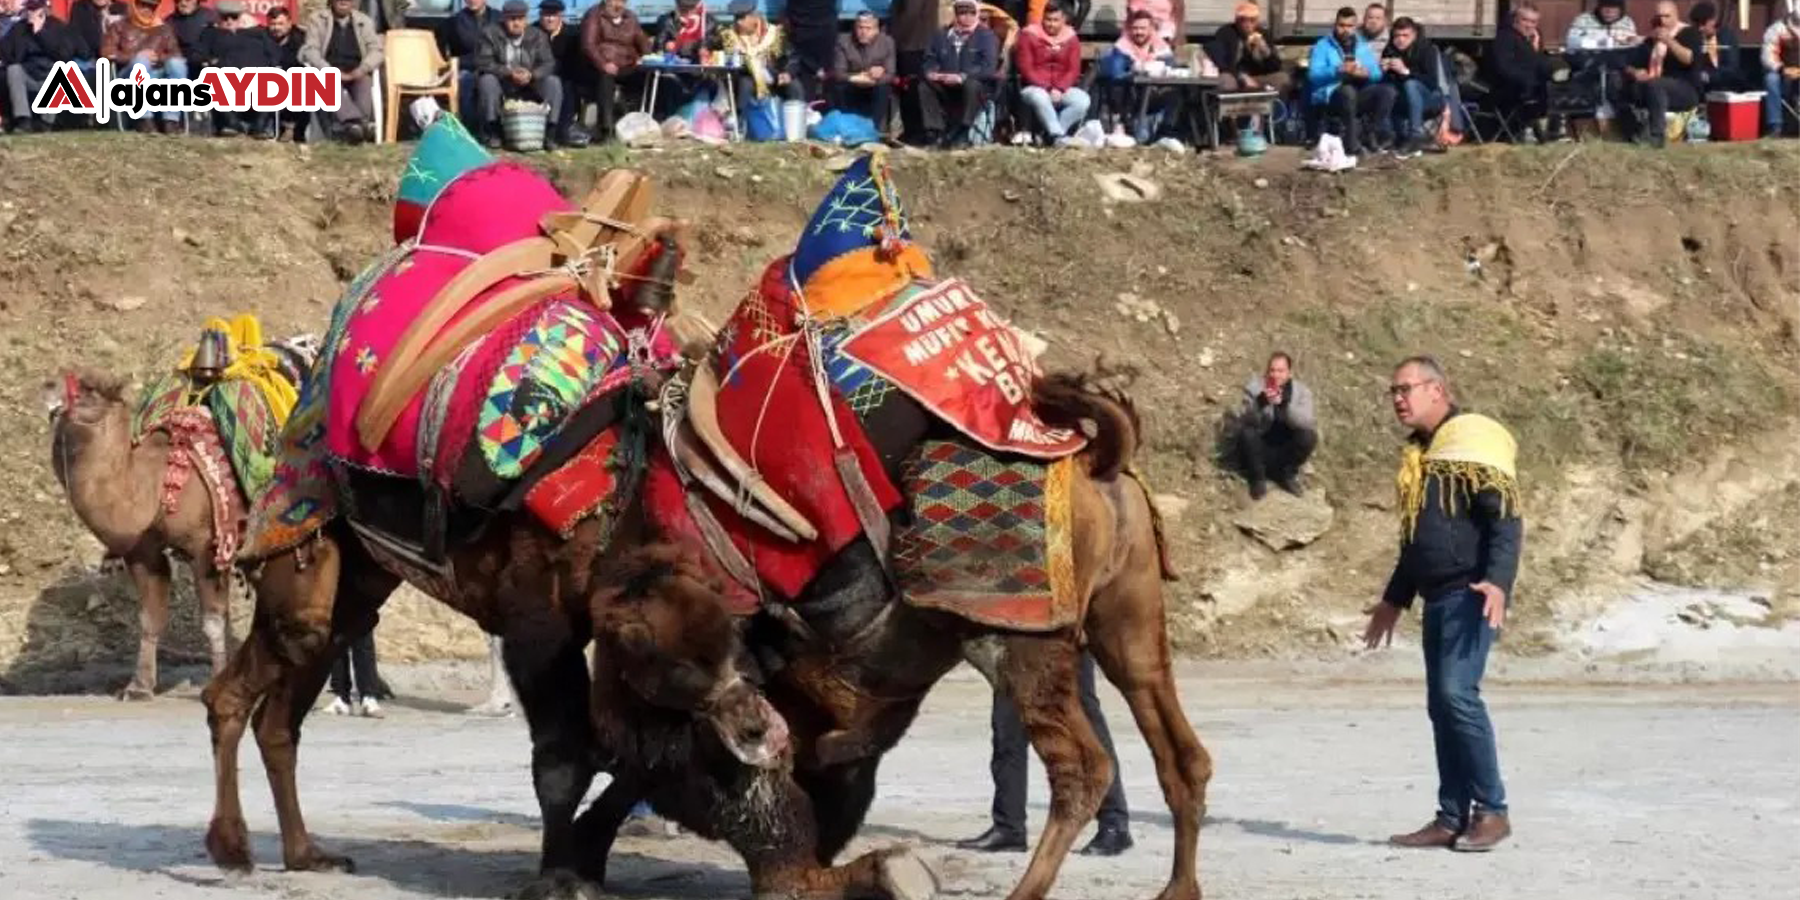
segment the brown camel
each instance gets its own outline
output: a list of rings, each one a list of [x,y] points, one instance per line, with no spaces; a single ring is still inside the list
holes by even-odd
[[[1051,783],[1050,817],[1030,864],[1009,900],[1043,900],[1078,833],[1092,819],[1112,778],[1111,765],[1078,700],[1077,667],[1084,644],[1125,698],[1151,751],[1176,831],[1172,876],[1158,900],[1199,900],[1198,836],[1213,764],[1180,706],[1172,671],[1161,581],[1173,577],[1146,486],[1126,470],[1138,443],[1139,419],[1128,397],[1074,376],[1052,374],[1036,383],[1033,402],[1047,424],[1078,429],[1088,422],[1096,436],[1079,458],[1087,467],[1074,478],[1072,542],[1078,596],[1086,606],[1076,625],[1047,633],[1006,632],[894,600],[888,577],[866,538],[851,544],[823,568],[792,606],[804,628],[766,617],[751,640],[780,663],[765,690],[792,728],[799,767],[794,776],[814,801],[820,864],[828,864],[856,833],[873,798],[879,757],[898,742],[931,687],[965,657],[1014,700]]]
[[[172,514],[164,514],[160,493],[171,449],[167,434],[155,431],[134,446],[132,439],[132,408],[122,379],[98,371],[67,372],[60,383],[46,384],[46,401],[52,420],[52,467],[76,514],[110,554],[123,560],[140,597],[140,640],[134,676],[119,696],[128,700],[150,700],[157,686],[157,648],[170,616],[171,567],[167,555],[170,550],[185,558],[192,572],[214,676],[225,668],[229,638],[230,571],[214,567],[213,499],[199,476],[191,477],[180,491]]]

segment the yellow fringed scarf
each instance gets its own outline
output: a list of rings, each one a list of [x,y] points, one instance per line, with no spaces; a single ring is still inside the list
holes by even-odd
[[[1411,542],[1431,478],[1439,481],[1439,495],[1446,513],[1455,516],[1459,502],[1467,503],[1480,493],[1490,489],[1499,490],[1506,513],[1518,510],[1519,498],[1516,476],[1516,442],[1506,428],[1494,420],[1478,414],[1464,413],[1443,421],[1426,449],[1411,441],[1405,447],[1396,480],[1403,541]]]
[[[253,314],[239,314],[229,322],[219,317],[208,318],[203,331],[223,331],[228,335],[233,359],[220,376],[219,382],[242,380],[251,382],[263,397],[276,421],[285,422],[297,400],[297,387],[291,384],[282,373],[278,355],[263,344],[263,333],[259,321]],[[185,371],[190,367],[199,349],[197,345],[188,351],[178,367]],[[198,402],[199,398],[194,396],[189,402]]]

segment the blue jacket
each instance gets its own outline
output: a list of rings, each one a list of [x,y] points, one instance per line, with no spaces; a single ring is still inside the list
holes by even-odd
[[[1340,70],[1346,60],[1344,52],[1333,35],[1326,35],[1317,41],[1310,52],[1307,79],[1310,90],[1309,99],[1312,104],[1322,107],[1328,104],[1331,93],[1343,82],[1343,75]],[[1371,46],[1359,31],[1355,37],[1355,58],[1370,73],[1367,84],[1381,81],[1379,62]]]

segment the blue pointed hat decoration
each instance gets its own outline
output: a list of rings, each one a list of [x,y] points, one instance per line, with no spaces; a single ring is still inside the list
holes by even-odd
[[[929,277],[932,269],[924,253],[913,241],[903,209],[886,168],[884,153],[865,153],[852,162],[813,213],[789,260],[789,284],[799,288],[809,309],[816,313],[848,314],[892,295],[915,278]]]

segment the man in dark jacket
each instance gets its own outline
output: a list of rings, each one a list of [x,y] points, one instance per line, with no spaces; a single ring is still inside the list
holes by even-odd
[[[5,74],[12,131],[44,130],[44,123],[31,113],[31,104],[56,62],[75,60],[83,46],[80,36],[65,23],[49,14],[48,0],[25,0],[22,10],[24,16],[0,40],[0,59],[5,62]]]
[[[871,12],[864,10],[858,14],[851,31],[839,38],[831,71],[834,108],[867,114],[883,134],[889,133],[891,87],[895,76],[896,54],[893,38],[881,32],[880,20]]]
[[[998,75],[998,43],[994,33],[979,23],[979,6],[976,0],[956,0],[953,4],[953,24],[934,37],[924,59],[923,76],[919,83],[921,117],[926,143],[950,146],[969,146],[972,126],[993,91]],[[953,128],[946,115],[946,107],[954,107],[960,115]]]
[[[283,69],[292,69],[301,67],[299,55],[306,42],[305,29],[295,26],[291,10],[282,6],[271,7],[265,16],[266,30],[276,50],[277,56],[276,66]],[[296,135],[303,135],[312,114],[298,111],[284,111],[279,114],[279,128],[278,139],[285,142],[296,139]]]
[[[1388,46],[1382,53],[1383,87],[1397,94],[1394,112],[1401,139],[1397,155],[1404,157],[1416,156],[1435,142],[1426,135],[1423,125],[1425,118],[1438,115],[1446,107],[1442,88],[1443,58],[1433,43],[1423,35],[1417,21],[1403,15],[1392,22]]]
[[[1545,116],[1548,108],[1547,88],[1553,73],[1551,57],[1543,51],[1539,28],[1540,12],[1531,0],[1524,0],[1512,6],[1512,21],[1510,27],[1500,29],[1483,59],[1483,75],[1492,93],[1492,103],[1496,112],[1518,121],[1534,121]]]
[[[503,100],[538,100],[548,107],[547,126],[554,128],[564,93],[561,81],[556,74],[556,62],[544,32],[526,27],[527,6],[524,0],[506,0],[502,10],[502,23],[485,31],[476,55],[476,65],[479,75],[480,127],[476,133],[483,134],[488,148],[501,147],[500,121]],[[554,134],[546,133],[546,147],[554,144]]]
[[[216,24],[220,17],[216,9],[201,6],[198,0],[176,0],[175,11],[168,16],[166,21],[174,33],[182,56],[188,60],[190,77],[198,77],[203,66],[197,62],[203,57],[200,46],[201,37],[207,28]]]
[[[203,67],[240,68],[276,67],[280,60],[280,52],[266,30],[245,19],[243,0],[217,0],[214,8],[219,16],[218,22],[203,31],[195,47]],[[272,136],[265,126],[266,113],[252,110],[243,112],[217,111],[213,113],[215,133],[223,138],[246,133],[260,140]]]
[[[539,7],[539,20],[531,27],[543,34],[551,49],[552,56],[556,62],[556,74],[563,87],[564,97],[555,124],[554,136],[557,142],[567,146],[585,146],[589,141],[588,135],[574,125],[580,108],[578,86],[588,81],[586,58],[582,52],[579,29],[569,27],[564,17],[565,5],[563,0],[541,0]]]
[[[1247,0],[1236,5],[1233,23],[1220,27],[1206,49],[1207,55],[1219,69],[1221,80],[1220,90],[1226,92],[1269,90],[1284,94],[1292,81],[1284,69],[1284,64],[1267,29],[1260,24],[1261,9],[1253,2]]]
[[[1631,58],[1624,72],[1623,96],[1642,116],[1642,125],[1632,115],[1625,118],[1626,125],[1633,130],[1638,141],[1656,148],[1664,147],[1666,139],[1666,117],[1668,113],[1692,110],[1699,105],[1705,90],[1705,81],[1712,68],[1705,52],[1703,35],[1698,28],[1682,22],[1675,3],[1664,0],[1658,4],[1645,40],[1631,51]]]
[[[918,79],[923,76],[926,53],[941,27],[939,0],[895,0],[890,8],[888,30],[895,43],[896,55],[896,76],[907,79]],[[901,116],[903,127],[903,140],[916,142],[922,138],[924,129],[919,99],[923,92],[916,88],[901,95]]]
[[[445,57],[457,59],[460,107],[456,112],[466,126],[477,119],[478,75],[475,57],[483,35],[489,27],[497,27],[501,21],[498,12],[489,6],[486,0],[463,0],[463,6],[457,13],[442,20],[437,29],[436,36],[441,51]]]
[[[1397,420],[1412,431],[1397,479],[1402,537],[1399,558],[1381,601],[1372,606],[1364,641],[1371,649],[1390,642],[1399,616],[1417,596],[1425,598],[1422,644],[1439,779],[1437,816],[1415,832],[1389,838],[1394,845],[1413,848],[1440,847],[1476,852],[1489,850],[1512,834],[1493,727],[1479,689],[1487,657],[1507,613],[1521,554],[1523,527],[1518,510],[1515,441],[1503,426],[1487,417],[1458,410],[1442,366],[1431,357],[1413,357],[1396,368],[1389,390]]]

